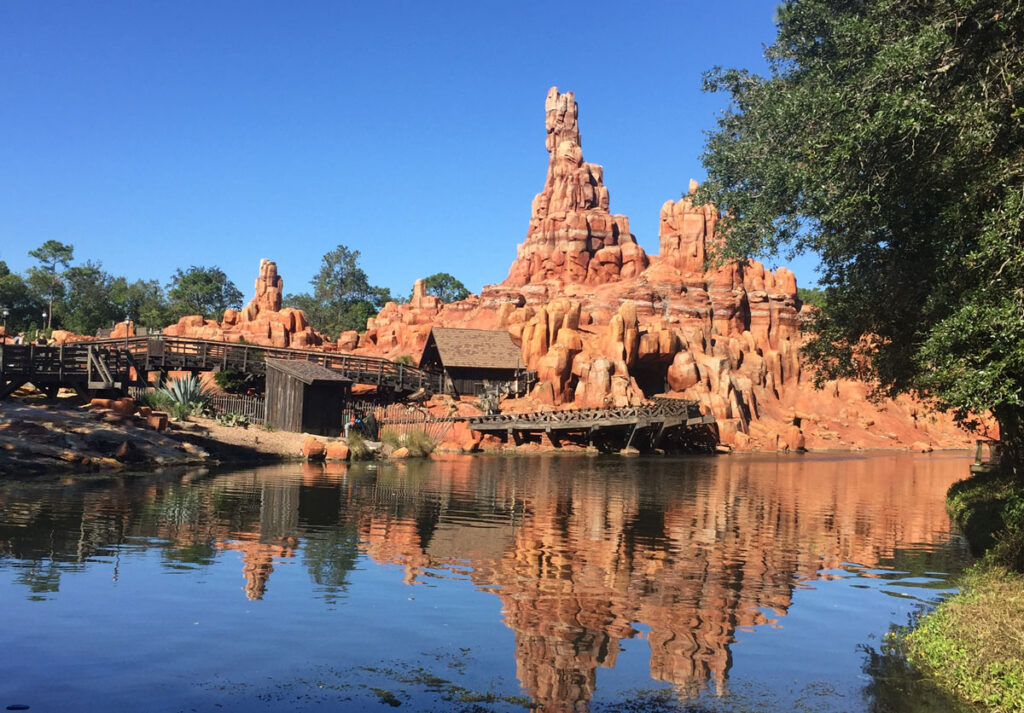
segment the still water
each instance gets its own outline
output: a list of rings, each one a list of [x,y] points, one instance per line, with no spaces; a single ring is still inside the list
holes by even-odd
[[[895,657],[881,655],[889,630],[950,593],[948,580],[970,560],[943,507],[944,491],[967,472],[967,457],[941,454],[811,455],[673,458],[563,457],[461,457],[425,462],[346,466],[292,465],[229,471],[197,471],[83,481],[0,484],[0,706],[23,705],[34,711],[301,711],[305,710],[612,711],[955,711]]]

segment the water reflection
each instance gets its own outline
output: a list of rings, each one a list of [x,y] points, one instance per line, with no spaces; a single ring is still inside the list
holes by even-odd
[[[273,595],[274,567],[290,561],[305,567],[317,597],[330,603],[345,598],[351,573],[361,558],[402,566],[408,585],[439,577],[466,579],[501,599],[504,623],[515,635],[516,674],[525,692],[547,711],[581,710],[594,695],[599,667],[615,667],[621,640],[644,637],[649,647],[649,675],[691,696],[713,682],[716,694],[725,694],[737,633],[751,627],[783,623],[796,591],[821,578],[897,576],[902,583],[930,586],[929,572],[949,572],[962,566],[964,550],[952,542],[942,500],[946,487],[963,473],[963,458],[894,455],[865,458],[740,458],[652,460],[573,458],[463,458],[385,466],[292,466],[217,474],[205,472],[47,487],[15,483],[0,490],[0,567],[12,567],[31,598],[58,594],[63,574],[91,566],[110,566],[116,579],[121,553],[130,548],[159,548],[166,572],[214,566],[226,551],[239,553],[245,598],[255,601]]]

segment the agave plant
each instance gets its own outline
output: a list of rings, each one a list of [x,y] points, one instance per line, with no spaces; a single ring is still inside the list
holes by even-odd
[[[210,398],[210,394],[208,390],[194,374],[186,377],[178,377],[171,380],[167,386],[159,390],[169,401],[172,415],[175,419],[181,419],[200,413]]]

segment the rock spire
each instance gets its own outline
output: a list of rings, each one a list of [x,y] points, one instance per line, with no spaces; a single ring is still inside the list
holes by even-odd
[[[578,107],[572,92],[559,93],[556,86],[548,91],[545,103],[546,147],[549,154],[549,163],[544,188],[533,200],[529,227],[525,241],[518,248],[517,258],[504,285],[515,286],[553,282],[564,284],[600,284],[638,275],[648,266],[647,256],[631,234],[627,216],[609,214],[609,193],[603,182],[603,167],[583,160],[578,122]]]

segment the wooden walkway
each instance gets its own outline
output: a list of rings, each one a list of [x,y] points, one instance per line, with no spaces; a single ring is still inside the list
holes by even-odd
[[[116,390],[124,391],[130,385],[147,386],[145,379],[148,372],[233,370],[263,376],[266,358],[306,360],[339,372],[357,384],[371,385],[397,393],[441,391],[442,378],[439,373],[389,361],[382,358],[176,337],[158,336],[86,341],[56,346],[22,345],[0,345],[0,398],[4,398],[27,382],[53,396],[60,387],[73,388],[83,393]]]
[[[626,434],[625,447],[631,447],[643,430],[652,447],[658,447],[669,430],[715,423],[714,416],[701,414],[698,401],[664,398],[655,398],[654,403],[638,406],[547,411],[515,414],[497,414],[467,418],[467,425],[473,430],[494,433],[512,438],[518,445],[526,434],[545,433],[554,445],[559,445],[560,439],[573,433],[582,434],[590,445],[603,436],[603,431],[616,430]]]

